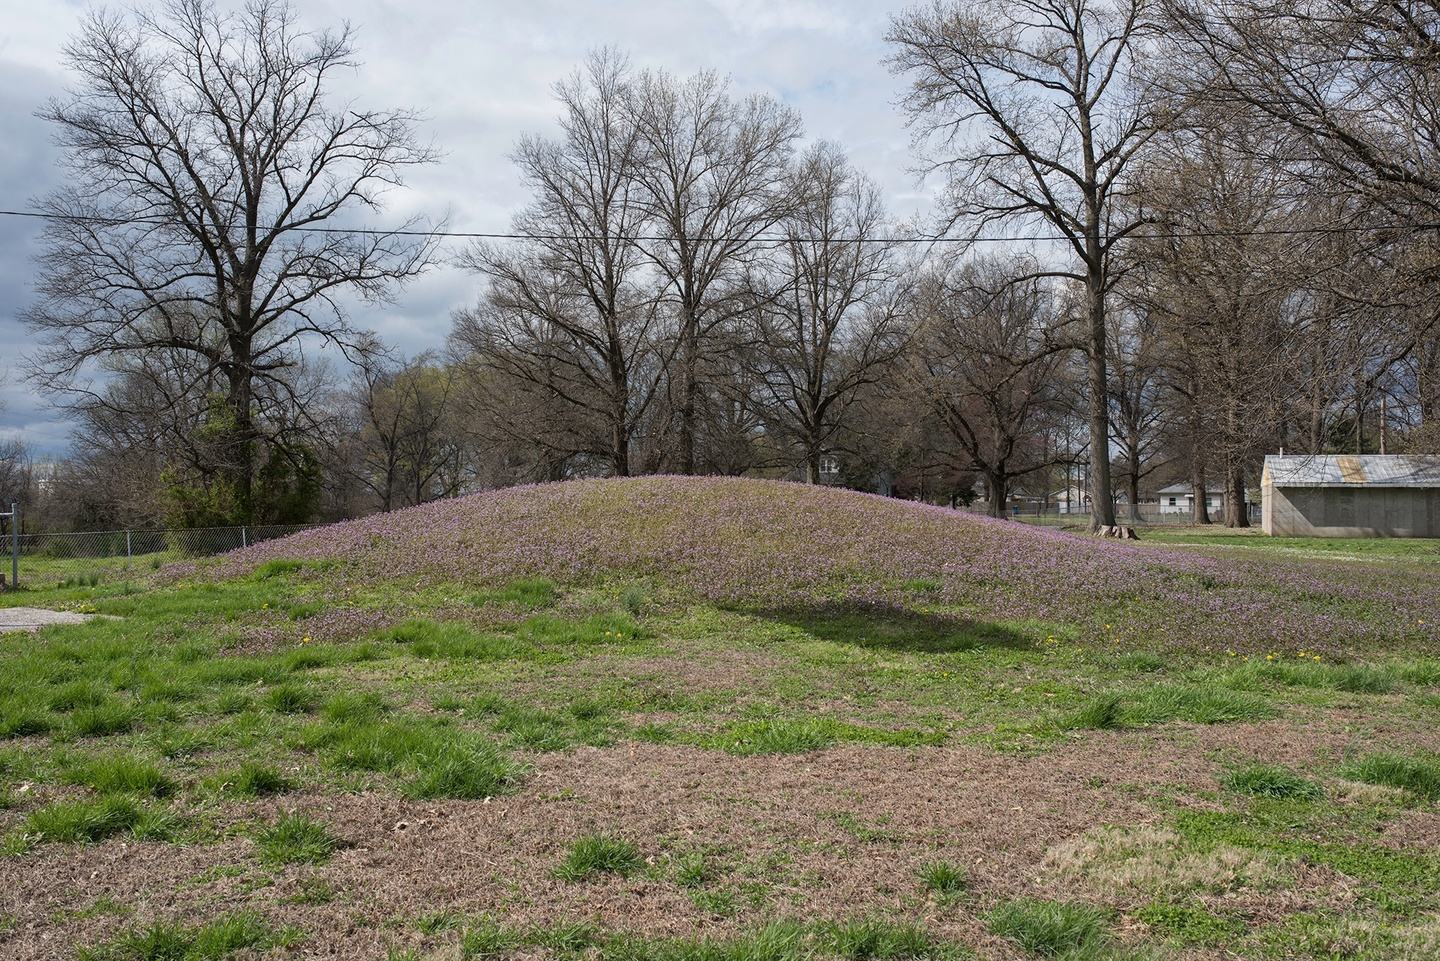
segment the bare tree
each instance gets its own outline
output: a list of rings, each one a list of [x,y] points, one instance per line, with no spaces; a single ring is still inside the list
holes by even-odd
[[[697,443],[707,357],[716,335],[753,305],[743,282],[745,273],[763,252],[762,235],[774,227],[789,208],[786,173],[794,142],[801,134],[800,118],[771,98],[756,95],[737,102],[728,93],[728,81],[709,71],[681,80],[663,72],[646,72],[633,84],[631,109],[641,141],[636,177],[643,194],[649,233],[655,237],[645,248],[664,280],[666,301],[673,310],[678,349],[670,377],[678,450],[677,469],[688,475],[698,470]]]
[[[885,211],[876,185],[854,169],[836,145],[820,142],[795,163],[791,175],[794,206],[781,223],[786,240],[775,256],[772,270],[779,282],[775,294],[761,298],[755,313],[758,346],[753,355],[766,411],[767,431],[791,441],[799,453],[808,483],[818,483],[820,458],[842,426],[847,409],[860,388],[883,376],[904,345],[900,316],[902,269],[894,243],[886,237]]]
[[[935,414],[962,456],[958,467],[972,469],[985,479],[992,516],[1002,517],[1014,480],[1050,466],[1059,456],[1044,443],[1046,429],[1051,427],[1062,403],[1064,354],[1052,333],[1064,320],[1044,281],[1033,276],[1033,265],[1012,260],[979,260],[949,275],[932,276],[921,283],[915,305],[917,330],[909,357],[908,380],[919,402]]]
[[[1440,244],[1436,243],[1440,211],[1440,87],[1435,80],[1440,44],[1440,6],[1431,0],[1165,0],[1174,40],[1184,45],[1184,61],[1193,65],[1192,85],[1215,99],[1241,103],[1304,143],[1301,163],[1288,165],[1292,175],[1334,198],[1338,215],[1331,227],[1364,231],[1363,258],[1389,247],[1385,281],[1365,289],[1339,289],[1339,298],[1395,335],[1352,386],[1350,434],[1355,450],[1364,448],[1366,409],[1422,358],[1440,326],[1435,287],[1440,278]],[[1434,407],[1416,411],[1422,425],[1435,416]],[[1426,309],[1395,308],[1395,296]]]
[[[1112,436],[1119,454],[1117,467],[1126,489],[1126,498],[1132,519],[1139,520],[1140,486],[1145,478],[1157,472],[1167,463],[1163,443],[1166,418],[1164,358],[1156,318],[1152,313],[1141,308],[1123,311],[1117,323],[1112,324],[1108,359],[1110,390]]]
[[[432,162],[435,153],[415,140],[413,112],[364,110],[328,101],[331,75],[354,66],[351,31],[304,33],[284,0],[252,0],[238,14],[220,12],[210,0],[171,0],[158,13],[94,11],[65,50],[65,63],[80,79],[77,87],[39,112],[53,126],[70,182],[39,203],[49,218],[39,282],[40,300],[26,318],[45,345],[33,359],[33,375],[48,388],[84,397],[90,390],[83,372],[110,358],[142,358],[162,350],[190,355],[189,365],[219,376],[227,423],[225,479],[233,489],[234,521],[256,518],[253,487],[265,459],[254,403],[261,384],[284,396],[294,382],[286,376],[309,343],[355,350],[361,341],[347,320],[342,297],[380,298],[427,266],[435,245],[412,220],[396,230],[346,231],[337,219],[356,209],[378,209],[382,195],[412,166]]]
[[[1110,471],[1107,348],[1107,299],[1116,278],[1113,269],[1117,246],[1144,221],[1135,209],[1121,205],[1127,172],[1173,107],[1145,88],[1138,68],[1157,29],[1151,0],[939,0],[931,5],[913,8],[893,19],[886,39],[894,46],[891,68],[912,78],[903,102],[920,141],[929,145],[930,167],[949,177],[950,227],[962,226],[972,233],[1037,223],[1057,232],[1075,265],[1052,273],[1075,280],[1082,289],[1092,473],[1092,529],[1115,525]]]
[[[455,495],[462,490],[466,477],[464,434],[455,421],[451,403],[454,381],[453,372],[425,352],[409,361],[366,364],[356,376],[352,395],[358,421],[356,471],[358,481],[374,495],[381,510],[386,511]]]
[[[527,239],[515,246],[474,245],[461,256],[461,263],[489,279],[489,309],[457,313],[452,344],[486,355],[488,366],[503,368],[512,378],[552,391],[596,426],[594,435],[576,434],[573,449],[606,458],[613,475],[631,475],[631,439],[647,415],[663,382],[668,350],[660,341],[655,298],[644,269],[649,265],[638,243],[647,211],[637,200],[637,158],[643,143],[631,111],[631,73],[628,63],[612,50],[594,53],[582,69],[554,88],[563,110],[561,139],[526,136],[511,155],[535,199],[515,220],[515,232]]]
[[[1246,479],[1265,450],[1271,447],[1291,401],[1291,368],[1311,314],[1304,293],[1305,273],[1298,269],[1326,235],[1309,233],[1306,207],[1290,193],[1292,182],[1272,159],[1287,147],[1247,121],[1241,112],[1226,109],[1167,139],[1143,174],[1144,196],[1155,225],[1137,245],[1134,298],[1158,321],[1173,396],[1181,397],[1182,423],[1187,426],[1197,507],[1205,499],[1203,454],[1224,478],[1226,526],[1247,526]]]

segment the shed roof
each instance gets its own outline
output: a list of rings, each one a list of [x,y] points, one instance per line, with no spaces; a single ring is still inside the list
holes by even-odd
[[[1379,487],[1440,488],[1440,455],[1266,455],[1263,482],[1278,487]]]

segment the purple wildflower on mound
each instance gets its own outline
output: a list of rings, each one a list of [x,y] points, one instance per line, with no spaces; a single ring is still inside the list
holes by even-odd
[[[1122,637],[1132,645],[1262,649],[1304,649],[1334,654],[1415,641],[1414,624],[1434,621],[1440,577],[1426,570],[1397,580],[1390,571],[1226,559],[1081,536],[843,490],[743,478],[647,477],[575,481],[499,490],[374,516],[269,541],[175,576],[226,578],[247,575],[265,561],[283,558],[324,563],[316,575],[337,599],[382,581],[422,589],[446,583],[493,589],[526,577],[544,577],[566,586],[645,577],[680,595],[718,604],[770,609],[839,604],[912,608],[922,601],[909,586],[923,581],[926,607],[955,610],[974,620],[1038,620],[1080,624],[1102,642]]]

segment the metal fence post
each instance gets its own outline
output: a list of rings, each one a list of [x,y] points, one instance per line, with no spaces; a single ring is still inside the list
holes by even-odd
[[[247,528],[244,526],[242,526],[242,547],[248,547],[248,537]]]
[[[18,580],[19,529],[20,514],[17,503],[12,502],[11,518],[12,540],[12,589],[18,590],[19,585]]]
[[[133,556],[131,538],[131,532],[127,529],[125,533],[126,537],[127,558],[126,569],[128,570],[132,567],[133,561]]]

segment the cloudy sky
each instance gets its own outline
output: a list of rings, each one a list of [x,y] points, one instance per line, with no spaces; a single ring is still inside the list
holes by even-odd
[[[802,114],[809,137],[838,141],[856,164],[883,185],[896,220],[925,210],[925,192],[914,181],[904,121],[893,105],[902,87],[883,64],[883,36],[893,10],[869,0],[616,0],[529,0],[525,3],[442,0],[403,5],[370,0],[291,0],[303,23],[313,29],[338,26],[347,18],[355,29],[361,68],[339,92],[371,108],[414,107],[427,114],[426,132],[445,155],[438,165],[411,175],[407,189],[391,195],[389,214],[398,220],[417,210],[436,217],[449,210],[451,230],[502,232],[526,198],[506,155],[521,132],[552,132],[557,112],[550,89],[595,47],[614,45],[639,66],[686,74],[709,68],[731,76],[736,94],[759,92],[775,96]],[[68,0],[23,0],[0,23],[0,210],[22,211],[55,183],[54,153],[46,125],[32,115],[49,97],[62,96],[68,82],[60,52],[89,6]],[[394,307],[357,313],[358,320],[410,354],[440,344],[449,329],[451,310],[474,299],[479,287],[473,277],[443,266],[404,289]],[[22,217],[0,216],[0,376],[18,364],[27,335],[16,314],[34,297],[30,282],[40,225]],[[40,454],[64,452],[69,427],[11,371],[1,390],[0,434],[23,437]]]

